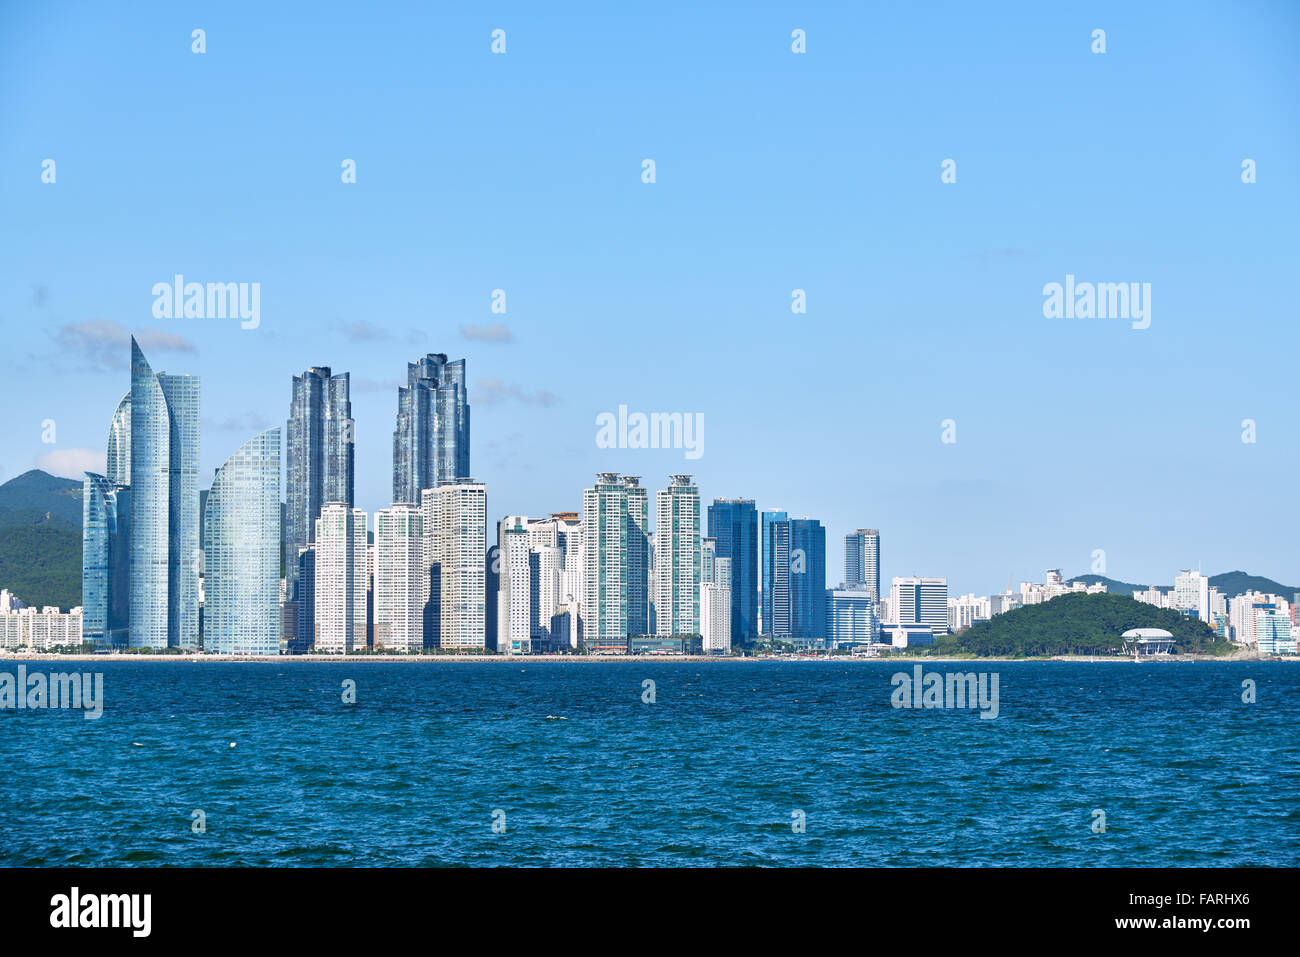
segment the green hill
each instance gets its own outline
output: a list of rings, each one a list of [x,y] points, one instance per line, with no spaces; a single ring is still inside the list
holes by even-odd
[[[0,528],[0,587],[6,588],[29,606],[55,605],[65,610],[81,604],[82,583],[81,579],[82,537],[80,530],[69,528],[66,523],[56,521],[33,525]]]
[[[0,485],[0,527],[15,525],[33,525],[48,521],[59,521],[80,530],[82,522],[82,482],[54,476],[40,470],[30,470]]]
[[[81,603],[82,521],[82,482],[53,476],[41,470],[31,470],[0,485],[0,588],[6,588],[29,606],[55,605],[65,610]]]
[[[1218,638],[1208,625],[1171,610],[1158,608],[1123,595],[1074,593],[1061,596],[1041,604],[1025,606],[976,624],[960,634],[941,637],[931,648],[933,654],[971,654],[983,656],[1015,657],[1060,655],[1117,654],[1121,652],[1123,632],[1136,627],[1162,628],[1174,635],[1174,653],[1198,653],[1225,654],[1234,649],[1231,644]]]

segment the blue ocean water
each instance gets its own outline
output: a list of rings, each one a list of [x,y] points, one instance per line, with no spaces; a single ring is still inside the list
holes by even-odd
[[[913,668],[904,663],[750,662],[380,663],[24,662],[29,670],[103,672],[104,717],[90,722],[77,711],[0,710],[0,865],[685,865],[1092,866],[1297,865],[1300,853],[1300,667],[1283,663],[979,663],[926,665],[926,671],[982,671],[999,675],[999,717],[982,721],[977,710],[891,708],[891,675]],[[356,681],[356,704],[344,705],[341,684]],[[1256,703],[1241,701],[1245,679],[1256,682]],[[192,832],[193,811],[205,812],[206,833]],[[655,703],[642,702],[645,678],[655,681]],[[1106,831],[1093,832],[1096,809],[1105,811]],[[798,810],[804,814],[805,832],[792,828]]]

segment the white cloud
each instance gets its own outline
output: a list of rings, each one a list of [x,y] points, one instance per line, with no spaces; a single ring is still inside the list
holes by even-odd
[[[36,467],[56,476],[81,480],[86,472],[104,474],[106,470],[106,454],[103,450],[75,449],[57,449],[37,456],[35,462]]]

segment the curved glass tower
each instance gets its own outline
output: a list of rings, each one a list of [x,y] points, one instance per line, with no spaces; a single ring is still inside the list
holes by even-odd
[[[218,469],[207,498],[205,517],[205,588],[204,649],[213,653],[278,655],[280,636],[279,584],[280,490],[281,432],[278,427],[267,430],[245,443]]]
[[[198,644],[198,537],[199,377],[155,374],[133,336],[129,466],[132,509],[129,543],[130,618],[128,639],[131,647],[196,649]]]
[[[129,391],[120,402],[114,414],[110,428],[107,446],[107,480],[114,485],[125,486],[130,484],[131,412],[131,394]]]
[[[111,482],[106,476],[86,472],[83,490],[83,629],[85,640],[99,647],[126,645],[129,613],[129,559],[128,536],[129,489]]]

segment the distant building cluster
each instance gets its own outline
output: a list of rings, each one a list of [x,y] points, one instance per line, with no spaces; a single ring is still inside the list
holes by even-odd
[[[25,649],[39,652],[80,647],[83,642],[83,608],[75,607],[66,613],[56,607],[48,606],[38,609],[27,606],[6,590],[0,590],[0,647],[9,650]]]
[[[130,388],[110,418],[106,473],[85,475],[83,505],[83,606],[66,613],[25,608],[6,592],[0,604],[2,647],[44,649],[89,643],[101,649],[173,649],[241,655],[458,652],[462,653],[729,654],[760,647],[864,653],[918,646],[1012,610],[1076,592],[1106,592],[1105,584],[1066,581],[1058,568],[1003,594],[949,596],[945,577],[894,577],[883,592],[880,530],[860,527],[844,537],[843,581],[827,588],[826,529],[818,520],[780,510],[760,511],[751,498],[717,498],[704,509],[691,474],[673,474],[651,496],[641,477],[601,471],[582,493],[581,510],[500,517],[491,544],[486,485],[470,477],[470,420],[465,363],[434,352],[407,364],[407,384],[397,389],[392,468],[393,504],[371,515],[355,506],[354,432],[349,374],[315,366],[292,378],[284,451],[278,426],[254,435],[230,454],[205,491],[198,483],[200,382],[197,377],[155,373],[132,338]],[[1295,653],[1297,602],[1252,592],[1228,600],[1196,572],[1182,571],[1170,589],[1152,587],[1134,597],[1205,620],[1223,636],[1266,653]]]
[[[1282,596],[1250,590],[1231,599],[1209,584],[1209,579],[1197,571],[1182,570],[1176,575],[1172,588],[1153,585],[1133,595],[1135,599],[1163,608],[1175,610],[1208,623],[1219,636],[1245,646],[1254,647],[1262,654],[1297,654],[1297,640],[1300,636],[1300,595],[1293,595],[1291,602]]]

